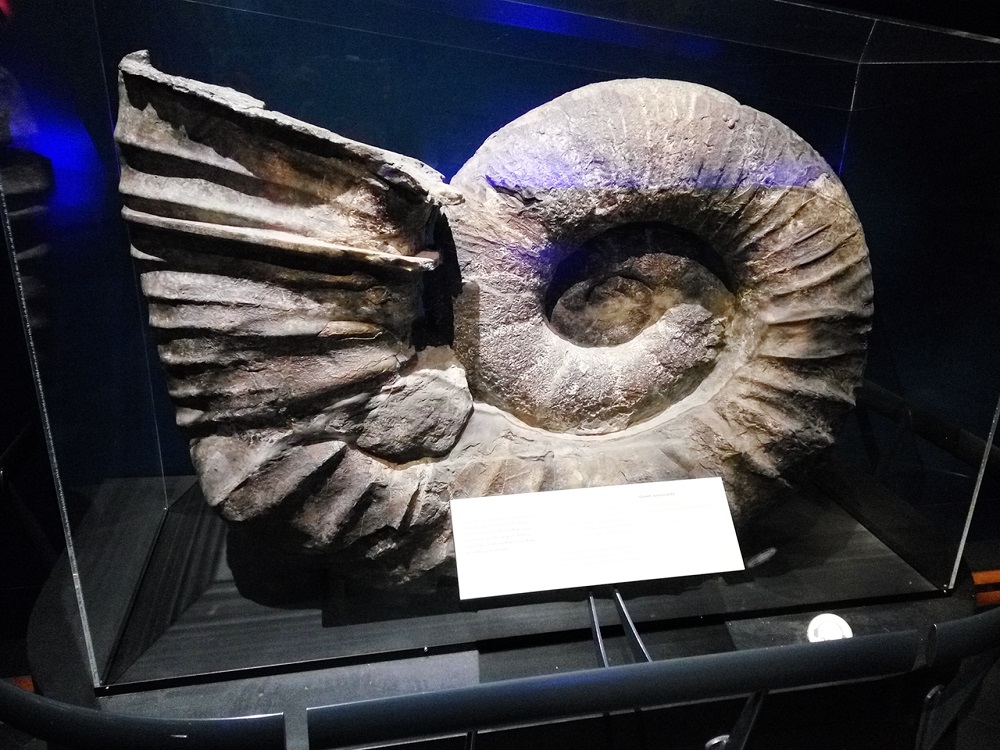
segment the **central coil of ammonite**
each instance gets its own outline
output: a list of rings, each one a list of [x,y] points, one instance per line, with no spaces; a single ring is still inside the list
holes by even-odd
[[[459,303],[457,352],[467,370],[473,394],[533,426],[570,435],[611,434],[719,397],[735,375],[751,375],[766,362],[769,373],[784,371],[794,392],[796,361],[808,362],[860,350],[870,298],[866,250],[857,220],[836,177],[812,148],[779,122],[706,87],[669,81],[633,80],[590,85],[537,108],[494,134],[451,182],[467,197],[463,206],[449,207],[465,289]],[[823,319],[848,321],[840,330],[823,325]]]

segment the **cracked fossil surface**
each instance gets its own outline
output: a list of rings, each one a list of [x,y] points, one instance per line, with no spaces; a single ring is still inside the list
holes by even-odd
[[[495,132],[450,181],[416,160],[356,142],[266,109],[262,102],[230,90],[162,74],[139,52],[122,61],[119,123],[123,208],[169,387],[206,498],[224,517],[285,548],[326,554],[337,572],[378,585],[431,580],[453,571],[450,498],[707,476],[723,477],[737,525],[761,510],[806,458],[827,445],[860,380],[872,307],[869,258],[858,218],[836,174],[808,144],[775,119],[699,84],[647,79],[600,82],[562,95]]]

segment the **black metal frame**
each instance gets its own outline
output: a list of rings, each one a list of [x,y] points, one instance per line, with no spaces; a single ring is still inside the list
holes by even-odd
[[[556,675],[516,679],[449,690],[309,708],[305,722],[309,747],[336,747],[467,733],[473,745],[475,730],[743,695],[751,696],[725,747],[734,750],[744,745],[766,692],[885,677],[952,663],[1000,647],[1000,608],[955,621],[933,625],[925,636],[914,630],[827,642],[784,646],[604,667]],[[234,748],[255,749],[302,747],[301,722],[293,719],[287,728],[284,714],[196,720],[139,718],[104,713],[47,699],[0,681],[0,720],[37,737],[75,748]],[[622,600],[618,614],[627,633],[629,616]],[[595,642],[601,630],[595,618]],[[934,701],[929,701],[925,710],[933,710]],[[632,628],[641,650],[645,650]]]

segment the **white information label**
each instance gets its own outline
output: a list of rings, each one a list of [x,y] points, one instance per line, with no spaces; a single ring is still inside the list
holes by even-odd
[[[470,599],[586,586],[743,570],[744,565],[723,484],[720,478],[695,479],[452,500],[451,509],[461,599]]]

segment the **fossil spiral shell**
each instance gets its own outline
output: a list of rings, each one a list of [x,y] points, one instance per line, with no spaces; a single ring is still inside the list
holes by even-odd
[[[124,59],[118,130],[126,215],[171,392],[207,499],[229,520],[244,522],[277,543],[324,553],[345,573],[383,584],[439,575],[454,563],[447,503],[457,497],[701,476],[723,476],[737,520],[747,518],[800,459],[830,443],[834,421],[851,405],[863,362],[873,291],[861,227],[840,182],[814,150],[780,122],[701,85],[651,80],[613,81],[573,90],[494,133],[448,185],[427,166],[265,110],[262,103],[231,91],[161,74],[139,53]],[[421,348],[412,335],[440,257],[426,241],[440,211],[451,228],[460,287],[453,309],[453,345]]]
[[[838,178],[813,149],[779,121],[706,87],[673,81],[631,80],[595,84],[569,93],[530,112],[494,134],[452,181],[466,199],[450,211],[465,290],[458,302],[456,352],[466,368],[473,395],[530,425],[563,434],[606,434],[605,446],[628,441],[654,465],[667,455],[692,473],[725,472],[727,455],[762,477],[776,477],[803,455],[830,443],[833,422],[852,402],[863,359],[873,297],[867,251],[859,221]],[[657,298],[656,314],[640,320],[626,339],[598,347],[557,329],[545,303],[563,266],[577,266],[591,292],[618,287],[616,307]],[[603,255],[604,265],[588,256]]]

